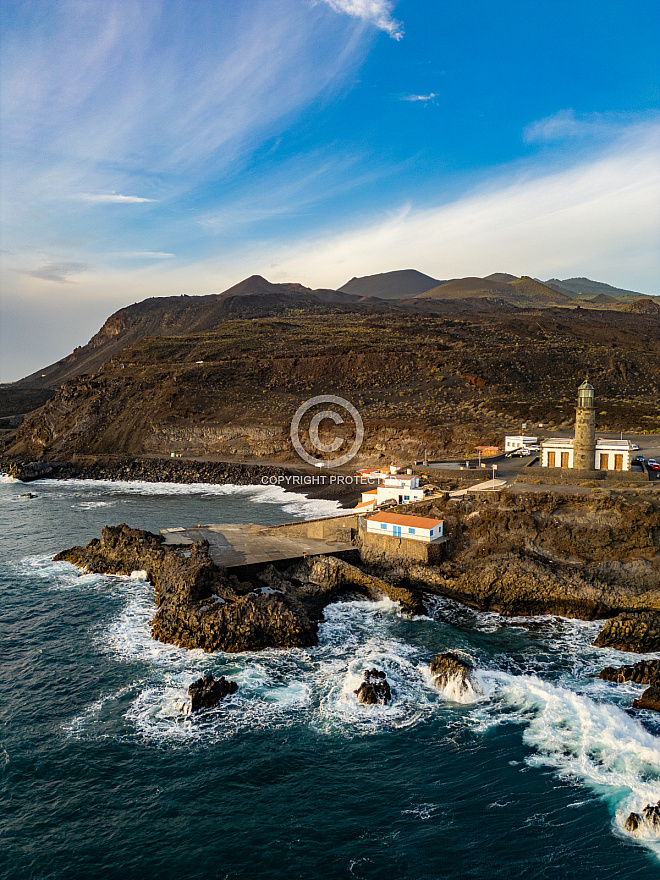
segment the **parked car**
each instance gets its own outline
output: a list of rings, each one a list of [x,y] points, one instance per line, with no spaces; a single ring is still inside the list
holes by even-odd
[[[654,471],[660,471],[660,463],[656,462],[648,462],[647,465],[648,465],[648,469]]]
[[[632,462],[634,464],[644,465],[645,460],[644,456],[640,454],[640,455],[635,456],[635,457]]]
[[[634,450],[639,450],[640,447],[636,444],[632,443],[634,444],[631,444],[631,449]]]
[[[528,451],[529,453],[534,452],[539,452],[540,450],[540,446],[538,445],[531,445],[526,447],[525,447]]]

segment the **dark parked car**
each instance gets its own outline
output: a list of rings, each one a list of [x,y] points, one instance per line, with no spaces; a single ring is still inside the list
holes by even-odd
[[[632,463],[635,464],[643,465],[645,461],[645,460],[644,456],[640,454],[640,455],[635,456]]]

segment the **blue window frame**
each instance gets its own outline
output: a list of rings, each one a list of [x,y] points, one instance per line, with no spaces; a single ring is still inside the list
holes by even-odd
[[[385,523],[381,523],[381,529],[384,530],[388,527],[387,526]]]
[[[409,528],[408,530],[409,534],[415,534],[415,528]]]

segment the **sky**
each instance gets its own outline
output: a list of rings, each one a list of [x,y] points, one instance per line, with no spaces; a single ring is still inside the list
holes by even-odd
[[[1,218],[0,381],[10,382],[59,359],[89,339],[114,310],[150,296],[218,293],[251,274],[318,287],[339,287],[352,277],[412,267],[439,279],[504,272],[547,279],[583,276],[640,292],[660,294],[660,4],[655,0],[193,0],[5,0],[0,8]]]

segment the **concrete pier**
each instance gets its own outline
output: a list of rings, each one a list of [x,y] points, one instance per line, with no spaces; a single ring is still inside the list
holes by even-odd
[[[208,540],[210,556],[217,565],[226,568],[301,558],[305,556],[330,555],[354,549],[352,542],[275,534],[269,531],[268,527],[254,524],[207,524],[192,528],[176,528],[159,530],[167,545],[189,546],[200,540]]]

